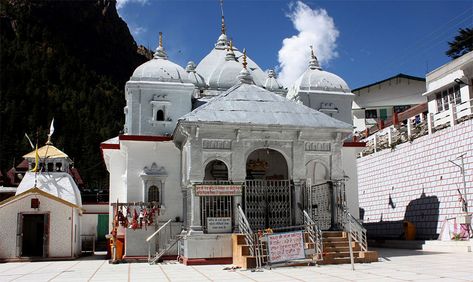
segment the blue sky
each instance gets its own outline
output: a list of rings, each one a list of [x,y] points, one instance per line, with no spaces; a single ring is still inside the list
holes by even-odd
[[[460,27],[473,27],[473,1],[309,1],[297,2],[270,0],[260,1],[245,1],[227,0],[223,3],[228,36],[233,38],[234,43],[240,50],[246,48],[250,57],[264,70],[274,68],[289,81],[304,69],[309,52],[308,45],[313,45],[324,69],[335,73],[345,79],[351,88],[355,88],[378,81],[399,73],[423,77],[428,72],[451,60],[444,54],[448,48],[447,41],[451,41]],[[119,14],[127,23],[137,43],[155,49],[159,30],[164,33],[164,44],[170,59],[184,67],[188,60],[198,62],[210,51],[220,34],[220,6],[217,0],[194,1],[188,0],[167,0],[163,1],[151,0],[119,0]],[[283,39],[295,37],[285,42],[283,47]],[[295,23],[300,25],[297,30]]]

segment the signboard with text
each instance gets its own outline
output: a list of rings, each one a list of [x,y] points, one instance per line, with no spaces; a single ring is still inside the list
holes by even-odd
[[[203,185],[195,185],[195,192],[197,196],[237,196],[242,194],[242,186],[240,185],[207,185],[201,184]]]
[[[292,232],[273,234],[267,235],[269,259],[270,263],[275,263],[298,259],[304,259],[305,255],[303,238],[303,234],[302,230],[297,232]]]
[[[212,233],[231,233],[232,231],[232,222],[231,217],[208,217],[207,220],[207,231],[209,234]]]

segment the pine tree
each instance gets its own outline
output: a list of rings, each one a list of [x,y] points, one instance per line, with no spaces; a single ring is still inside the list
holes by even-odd
[[[455,59],[471,51],[473,51],[473,28],[460,28],[458,33],[452,42],[448,42],[449,48],[450,49],[446,51],[446,55],[452,58],[453,59]]]

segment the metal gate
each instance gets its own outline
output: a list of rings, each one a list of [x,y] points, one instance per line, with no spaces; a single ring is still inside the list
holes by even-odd
[[[319,226],[322,230],[326,230],[332,227],[332,216],[334,217],[333,222],[335,227],[339,225],[343,220],[343,210],[346,209],[346,203],[345,186],[343,181],[329,181],[321,184],[311,185],[309,181],[307,181],[303,190],[303,196],[305,209],[307,210],[314,221],[316,221]],[[332,199],[332,191],[334,194],[335,199]]]
[[[292,200],[293,186],[290,180],[249,180],[245,182],[244,193],[244,201],[245,213],[248,219],[250,225],[253,230],[261,230],[267,228],[274,228],[291,226],[292,222]]]
[[[313,220],[317,222],[318,226],[325,231],[331,227],[331,194],[330,183],[328,182],[320,184],[311,185],[310,181],[307,181],[304,186],[303,191],[304,206]]]
[[[212,217],[224,217],[232,219],[232,227],[233,225],[233,196],[204,196],[200,198],[201,214],[201,223],[205,230],[207,230],[207,218]]]

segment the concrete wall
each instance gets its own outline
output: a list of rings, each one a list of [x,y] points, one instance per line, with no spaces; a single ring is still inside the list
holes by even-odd
[[[159,221],[166,221],[169,219],[174,219],[178,216],[182,219],[182,198],[180,178],[180,151],[177,149],[172,141],[157,142],[147,141],[121,141],[121,150],[126,151],[126,165],[127,169],[122,179],[126,183],[125,190],[126,198],[122,200],[120,197],[120,202],[137,202],[145,200],[143,180],[140,176],[143,171],[144,167],[150,167],[154,162],[159,167],[163,167],[166,175],[163,188],[160,192],[162,194],[161,198],[164,209],[159,217]]]
[[[440,230],[442,221],[446,218],[454,217],[462,212],[457,188],[463,193],[463,183],[459,168],[449,162],[465,152],[465,170],[469,204],[470,208],[473,204],[473,119],[465,122],[417,139],[410,143],[406,143],[396,146],[394,150],[384,150],[358,159],[358,176],[360,208],[364,210],[363,220],[368,230],[368,237],[383,237],[398,238],[403,234],[402,222],[405,218],[417,225],[417,238],[422,239],[436,238]]]
[[[348,178],[345,184],[346,198],[347,202],[348,210],[354,217],[358,218],[359,214],[358,186],[358,179],[356,161],[356,155],[363,148],[351,147],[343,147],[341,156],[342,158],[342,168]]]
[[[3,225],[0,229],[0,258],[13,258],[17,257],[17,252],[16,248],[17,240],[17,217],[18,213],[34,213],[39,214],[50,213],[49,246],[49,257],[71,257],[78,256],[80,252],[80,243],[79,236],[80,232],[79,215],[78,210],[38,194],[29,194],[22,198],[11,201],[0,208],[0,221]],[[31,198],[38,198],[40,202],[40,208],[36,210],[31,208]]]
[[[177,123],[178,119],[192,110],[191,97],[195,88],[194,84],[186,83],[152,82],[138,82],[128,81],[125,88],[127,104],[125,111],[125,133],[136,135],[171,135]],[[155,121],[157,109],[164,110],[165,116],[165,121]]]

